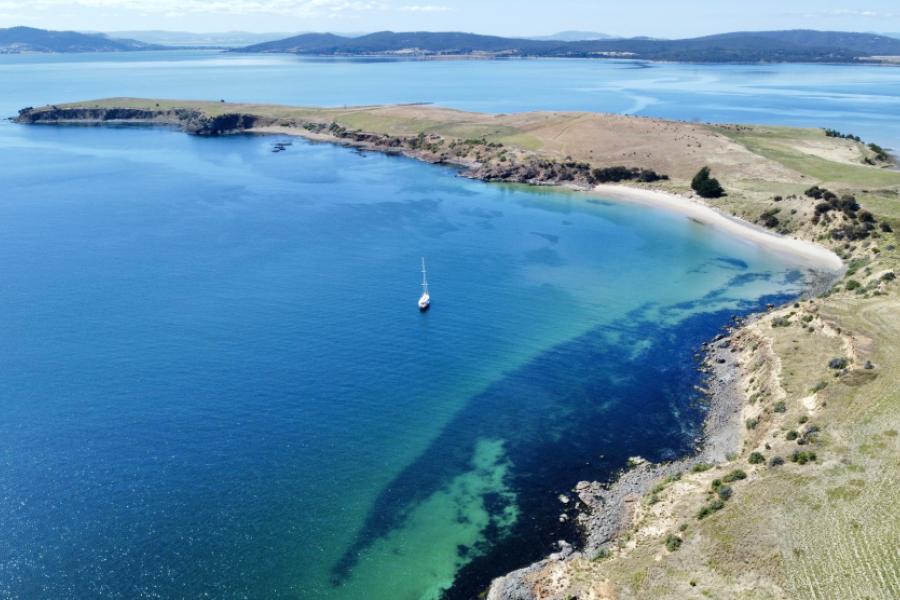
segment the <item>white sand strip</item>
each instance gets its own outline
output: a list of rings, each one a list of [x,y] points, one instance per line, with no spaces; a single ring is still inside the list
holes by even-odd
[[[699,200],[668,192],[635,188],[623,185],[603,184],[594,187],[594,192],[612,200],[631,202],[664,209],[684,215],[720,230],[729,232],[777,252],[789,254],[813,263],[814,267],[835,271],[843,269],[842,259],[825,247],[803,240],[773,233],[763,228],[733,216],[727,215]]]

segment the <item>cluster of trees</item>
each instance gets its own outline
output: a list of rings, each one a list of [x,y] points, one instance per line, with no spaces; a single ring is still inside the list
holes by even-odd
[[[703,198],[718,198],[725,195],[725,191],[720,184],[718,180],[710,176],[710,170],[708,166],[704,166],[694,177],[691,184],[692,189]]]
[[[779,208],[773,208],[762,213],[760,220],[765,227],[770,228],[774,228],[778,226],[780,222],[776,215],[782,210]]]
[[[832,212],[841,212],[847,220],[831,231],[833,239],[854,241],[868,238],[875,229],[877,223],[873,214],[861,208],[855,197],[849,194],[839,197],[831,191],[816,186],[805,191],[806,196],[821,200],[815,207],[815,212],[812,221],[815,225],[821,222],[830,222]]]
[[[874,153],[877,160],[882,161],[888,161],[889,157],[886,150],[880,146],[874,143],[869,143],[868,148]]]
[[[851,134],[844,134],[839,131],[834,129],[830,129],[826,128],[825,133],[827,137],[846,139],[852,140],[858,142],[862,142],[861,137]]]
[[[591,175],[594,182],[599,183],[603,183],[629,181],[652,182],[669,179],[668,175],[659,174],[650,169],[632,168],[621,166],[615,166],[604,168],[596,168],[592,170]]]

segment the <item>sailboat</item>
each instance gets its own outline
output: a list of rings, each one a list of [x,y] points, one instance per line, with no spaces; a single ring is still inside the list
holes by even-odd
[[[429,291],[427,279],[427,274],[424,256],[422,259],[422,270],[423,278],[422,282],[423,292],[418,302],[419,310],[423,312],[429,309],[431,301]]]

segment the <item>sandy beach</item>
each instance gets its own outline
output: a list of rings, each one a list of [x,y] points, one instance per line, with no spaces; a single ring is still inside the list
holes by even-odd
[[[622,185],[603,184],[594,187],[593,191],[608,199],[651,206],[684,215],[692,219],[736,235],[748,241],[765,247],[773,251],[792,255],[813,263],[815,267],[826,270],[837,271],[843,269],[843,263],[839,257],[827,248],[808,241],[773,233],[746,221],[725,214],[698,199],[658,190],[639,189]]]

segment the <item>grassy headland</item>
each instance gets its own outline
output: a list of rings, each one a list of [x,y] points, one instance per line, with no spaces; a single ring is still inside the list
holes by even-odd
[[[677,202],[704,204],[777,233],[820,244],[841,256],[848,271],[833,289],[816,298],[781,307],[744,324],[716,345],[719,358],[734,370],[742,396],[741,440],[731,456],[718,464],[700,465],[662,481],[637,500],[622,535],[599,546],[554,558],[495,584],[489,598],[548,598],[894,598],[900,596],[900,435],[900,287],[894,276],[900,269],[900,172],[892,170],[875,148],[855,139],[811,129],[686,123],[613,115],[545,112],[508,115],[485,115],[419,105],[320,109],[262,105],[118,98],[24,110],[18,120],[25,123],[92,123],[129,122],[171,124],[200,135],[252,132],[288,134],[463,166],[467,175],[488,180],[570,185],[587,189],[611,182],[676,195]],[[705,165],[721,183],[727,195],[700,200],[691,189],[691,178]]]

